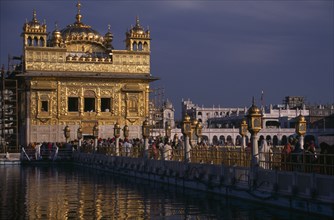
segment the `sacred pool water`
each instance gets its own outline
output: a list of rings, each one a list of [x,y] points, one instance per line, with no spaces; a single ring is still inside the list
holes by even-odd
[[[0,219],[247,219],[319,219],[319,217],[280,208],[268,207],[262,204],[256,204],[236,199],[215,196],[207,193],[187,190],[178,187],[161,184],[123,176],[116,176],[107,173],[72,165],[54,166],[35,166],[3,165],[0,169]]]

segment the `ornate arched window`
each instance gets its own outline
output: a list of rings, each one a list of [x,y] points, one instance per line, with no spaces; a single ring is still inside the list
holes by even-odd
[[[133,50],[133,51],[137,51],[137,43],[135,41],[132,46]]]
[[[143,49],[143,45],[140,41],[138,44],[138,51],[142,51]]]
[[[130,97],[128,103],[129,104],[128,108],[129,112],[137,112],[138,110],[138,100],[134,97]]]
[[[85,91],[84,96],[84,111],[87,112],[95,112],[96,110],[95,105],[95,101],[96,97],[95,96],[95,92],[90,90],[86,90],[88,91]]]
[[[34,37],[33,44],[33,46],[38,46],[38,38],[36,37]]]
[[[30,36],[27,38],[27,42],[28,46],[32,46],[32,38]]]
[[[43,37],[40,37],[39,46],[43,47],[45,42]]]
[[[146,51],[148,51],[148,46],[147,42],[144,42],[143,46],[143,50]]]

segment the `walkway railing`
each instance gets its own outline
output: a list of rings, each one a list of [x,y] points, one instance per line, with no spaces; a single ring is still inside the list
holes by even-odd
[[[280,147],[272,147],[270,152],[260,153],[258,154],[259,162],[258,164],[260,168],[272,170],[291,171],[318,173],[329,175],[334,175],[334,154],[313,154],[307,151],[303,151],[299,153],[290,153],[289,155],[283,154]],[[252,157],[251,152],[235,146],[195,146],[190,151],[190,163],[196,163],[213,164],[220,165],[244,167],[250,167]],[[71,159],[73,150],[78,148],[75,145],[74,148],[65,147],[57,149],[42,149],[37,153],[35,149],[26,148],[22,158],[23,160],[27,160],[27,156],[31,160],[64,160]],[[184,149],[181,148],[168,150],[164,148],[160,149],[155,149],[150,147],[148,151],[148,158],[154,160],[163,160],[184,161]],[[106,155],[116,155],[115,145],[107,146],[108,145],[103,145],[96,148],[94,146],[88,144],[79,148],[80,152],[101,154]],[[124,157],[140,158],[145,156],[144,146],[140,145],[136,145],[130,148],[119,147],[119,156]]]
[[[59,161],[70,160],[72,159],[73,149],[72,147],[64,147],[62,148],[42,149],[41,148],[38,152],[36,149],[32,148],[22,148],[21,155],[21,160],[24,161]]]
[[[318,153],[315,155],[307,151],[305,151],[298,153],[292,153],[288,155],[281,153],[281,148],[274,146],[270,152],[262,153],[260,152],[258,156],[259,160],[258,164],[260,168],[266,169],[288,171],[295,171],[319,173],[329,175],[334,175],[334,154],[322,154]],[[191,163],[222,164],[227,166],[250,167],[252,158],[251,153],[252,152],[246,151],[239,147],[233,147],[229,146],[225,147],[219,146],[212,146],[208,147],[196,146],[190,150],[190,158]],[[150,159],[163,160],[184,161],[184,149],[172,149],[170,152],[163,149],[155,149],[149,148],[148,153]],[[102,154],[109,155],[116,155],[115,146],[99,146],[96,151],[94,147],[88,145],[80,148],[81,152]],[[121,147],[119,149],[119,156],[137,158],[144,157],[144,146],[134,146],[130,149],[125,149]]]

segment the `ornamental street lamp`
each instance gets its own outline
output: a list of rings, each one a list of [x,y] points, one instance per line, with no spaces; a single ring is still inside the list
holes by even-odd
[[[198,122],[198,120],[197,119],[193,119],[191,125],[191,133],[190,137],[191,135],[191,139],[190,143],[191,141],[191,146],[195,145],[197,141],[198,137],[197,139],[196,133],[196,129]]]
[[[297,118],[297,121],[295,129],[296,129],[296,132],[299,136],[299,141],[301,149],[303,149],[304,143],[304,136],[306,132],[306,122],[305,117],[300,114]]]
[[[248,129],[251,134],[252,146],[252,164],[253,166],[257,165],[259,160],[258,149],[257,135],[258,133],[262,128],[262,113],[260,109],[256,106],[254,102],[254,98],[253,97],[253,102],[251,107],[249,108],[247,113],[248,123]]]
[[[150,128],[149,123],[147,119],[146,118],[143,122],[142,129],[142,134],[144,139],[145,139],[149,138],[150,134]]]
[[[246,119],[244,118],[241,123],[239,132],[242,137],[242,149],[245,149],[246,145],[246,139],[247,131],[248,127]]]
[[[170,123],[166,122],[165,127],[165,132],[166,138],[169,142],[169,140],[171,136],[171,128]]]
[[[190,162],[190,148],[189,139],[191,135],[191,125],[190,116],[188,116],[187,113],[184,117],[184,119],[182,125],[182,132],[184,136],[185,144],[185,162]]]
[[[201,141],[202,133],[202,128],[203,128],[201,123],[199,121],[196,126],[196,132],[195,133],[198,139],[198,143],[202,142]]]
[[[81,125],[77,130],[77,136],[78,140],[79,144],[78,142],[79,150],[81,146],[81,140],[83,136],[82,131]]]
[[[142,133],[144,141],[144,156],[147,160],[149,156],[148,151],[148,139],[150,135],[150,128],[149,123],[147,119],[146,118],[143,122],[142,129]]]
[[[127,139],[129,136],[129,129],[128,125],[125,125],[123,128],[123,134],[125,139]]]
[[[178,134],[174,134],[173,141],[174,147],[177,147],[178,145],[178,143],[179,139]]]
[[[64,129],[64,134],[66,141],[66,143],[69,143],[70,133],[70,129],[68,125],[66,125]]]
[[[98,123],[96,123],[93,128],[93,133],[95,145],[95,152],[97,149],[97,145],[99,133]]]
[[[121,128],[118,122],[116,122],[114,126],[114,135],[116,140],[115,147],[115,155],[118,156],[119,156],[119,139],[121,132]]]
[[[114,126],[114,134],[115,138],[119,138],[119,136],[120,138],[121,128],[118,122],[116,122]]]

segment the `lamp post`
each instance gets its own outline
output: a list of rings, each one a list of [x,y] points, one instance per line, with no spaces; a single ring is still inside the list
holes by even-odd
[[[300,114],[297,119],[296,127],[294,128],[296,128],[296,132],[299,136],[299,141],[301,149],[304,149],[304,136],[306,132],[306,122],[305,117]]]
[[[257,136],[258,132],[262,129],[262,113],[260,109],[254,104],[254,99],[253,97],[253,102],[251,107],[249,108],[247,113],[248,123],[248,129],[251,134],[252,148],[252,166],[256,166],[257,165],[259,161],[258,148]]]
[[[198,125],[198,121],[197,119],[193,119],[191,123],[191,129],[190,142],[192,147],[197,141],[196,132],[197,123]]]
[[[93,128],[93,133],[95,145],[94,148],[95,146],[95,152],[97,149],[98,140],[99,132],[98,123],[96,123]]]
[[[128,125],[125,125],[123,128],[123,134],[125,139],[128,139],[129,135],[129,129]]]
[[[118,156],[119,156],[119,139],[121,132],[121,128],[118,122],[116,122],[114,126],[114,134],[116,142],[115,145],[115,155]]]
[[[82,135],[82,130],[81,125],[77,130],[78,145],[78,151],[81,147],[81,143]]]
[[[170,123],[166,122],[165,127],[165,135],[168,142],[171,136],[171,128]]]
[[[66,125],[64,129],[64,134],[66,141],[66,143],[69,143],[70,133],[70,129],[68,125]]]
[[[182,125],[182,132],[184,136],[185,146],[184,151],[185,149],[185,162],[190,162],[190,145],[189,141],[191,134],[191,124],[190,117],[186,114],[184,117],[184,119]]]
[[[147,119],[146,118],[143,122],[142,129],[142,134],[144,141],[144,156],[147,160],[149,156],[148,149],[148,139],[150,135],[150,128],[149,123]]]
[[[244,118],[241,123],[239,132],[242,137],[242,147],[241,145],[242,150],[244,150],[246,146],[246,141],[247,129],[248,127],[246,119]]]
[[[179,142],[178,143],[179,139],[178,134],[174,134],[173,141],[175,149],[177,147]]]
[[[195,133],[197,137],[197,143],[200,143],[201,142],[202,132],[202,127],[201,123],[198,122],[196,126],[196,131],[195,129],[196,132]]]

